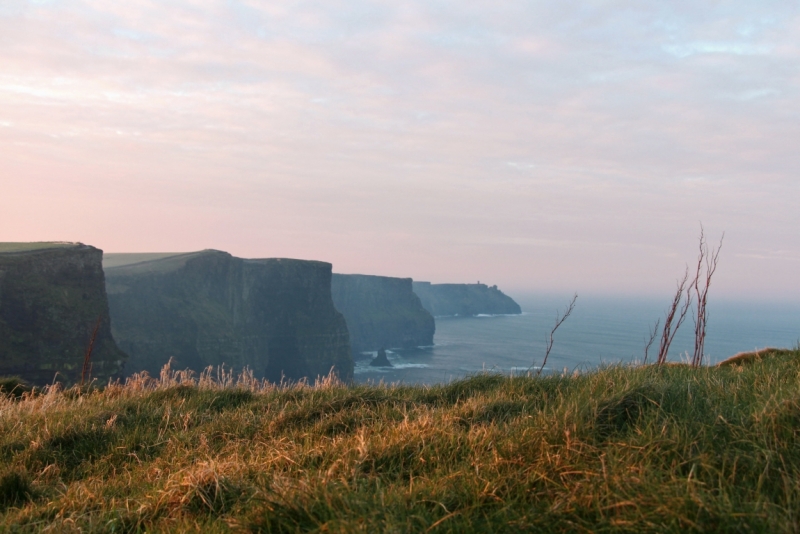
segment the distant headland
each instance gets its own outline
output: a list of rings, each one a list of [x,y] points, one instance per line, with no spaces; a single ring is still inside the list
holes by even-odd
[[[498,289],[496,285],[490,286],[481,283],[471,284],[433,284],[429,282],[420,281],[413,283],[413,290],[419,297],[424,308],[435,317],[454,316],[498,315],[509,314],[521,314],[521,308],[513,299]]]

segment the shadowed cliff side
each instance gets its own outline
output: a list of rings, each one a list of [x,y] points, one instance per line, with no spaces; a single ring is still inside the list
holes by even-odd
[[[174,358],[173,367],[200,371],[209,366],[225,365],[235,369],[250,368],[256,376],[277,382],[283,379],[295,380],[327,375],[332,367],[343,380],[352,377],[353,365],[345,319],[334,308],[330,293],[331,265],[323,262],[283,259],[240,259],[221,251],[208,250],[169,256],[159,255],[150,260],[127,264],[123,255],[110,255],[106,274],[114,337],[130,356],[126,374],[145,370],[155,375],[170,358]]]
[[[428,282],[413,282],[413,290],[419,297],[424,308],[435,317],[450,316],[473,316],[481,314],[521,314],[521,308],[513,299],[500,291],[496,285],[490,287],[484,284],[432,284]]]
[[[80,380],[85,354],[96,325],[100,321],[91,356],[91,376],[102,382],[119,375],[125,356],[112,339],[102,265],[102,251],[88,245],[68,243],[0,243],[0,375],[16,375],[33,384],[40,385],[52,383],[57,374],[60,381],[72,383]]]
[[[400,278],[366,275],[354,275],[334,274],[332,280],[332,293],[335,306],[345,316],[354,353],[377,350],[383,347],[390,348],[409,348],[432,345],[435,328],[434,318],[422,307],[419,299],[412,290],[412,280],[408,278]]]

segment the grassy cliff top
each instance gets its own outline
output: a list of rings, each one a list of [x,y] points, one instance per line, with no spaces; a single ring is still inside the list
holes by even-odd
[[[313,260],[290,258],[242,258],[244,262],[254,264],[278,265],[283,264],[287,265],[296,264],[312,265],[321,267],[326,266],[331,267],[331,263],[319,260]]]
[[[228,254],[223,252],[211,249],[201,251],[180,253],[114,253],[104,254],[103,261],[104,269],[113,276],[141,274],[155,272],[170,272],[183,267],[188,260],[205,254]],[[313,260],[303,260],[284,258],[255,258],[253,259],[244,259],[245,262],[266,264],[297,263],[320,265],[331,265],[327,263]]]
[[[174,271],[183,267],[188,260],[207,254],[225,254],[218,251],[208,249],[200,251],[183,253],[118,253],[104,254],[103,267],[107,276],[127,276],[151,273],[165,273]]]
[[[395,277],[379,275],[361,274],[356,274],[334,273],[333,276],[340,277],[344,280],[353,281],[376,282],[384,282],[388,281],[392,282],[406,284],[412,281],[412,279],[408,277]]]
[[[104,269],[112,268],[163,259],[188,254],[180,252],[163,252],[161,253],[104,253],[103,260],[103,265]]]
[[[71,248],[83,246],[81,243],[67,242],[0,242],[0,253],[10,253],[25,252],[58,248]]]
[[[328,379],[315,386],[279,387],[222,374],[219,380],[166,372],[159,381],[137,376],[126,384],[89,392],[52,390],[18,400],[0,399],[0,530],[19,532],[55,531],[332,532],[794,532],[800,520],[800,351],[795,350],[729,367],[611,367],[577,375],[512,378],[486,374],[435,387],[342,385]]]

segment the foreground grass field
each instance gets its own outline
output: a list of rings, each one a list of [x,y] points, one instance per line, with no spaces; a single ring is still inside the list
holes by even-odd
[[[271,387],[249,380],[193,380],[179,373],[163,373],[160,380],[140,379],[94,391],[67,390],[0,399],[0,531],[109,532],[169,531],[340,532],[485,532],[500,531],[607,532],[721,531],[736,532],[795,532],[800,530],[800,351],[793,351],[726,368],[648,367],[613,367],[582,375],[509,378],[485,374],[438,387],[344,386],[330,380],[317,386]]]

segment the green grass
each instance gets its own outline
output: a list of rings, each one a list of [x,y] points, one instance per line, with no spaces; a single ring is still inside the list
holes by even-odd
[[[104,254],[103,261],[103,267],[107,277],[139,275],[151,273],[165,273],[175,271],[185,266],[186,262],[192,259],[205,254],[227,254],[218,251],[204,250],[195,252],[175,253],[115,253]]]
[[[78,245],[77,243],[67,242],[0,242],[0,253],[17,252],[23,252],[47,249],[73,247]]]
[[[800,351],[789,351],[742,366],[693,369],[683,366],[611,367],[579,375],[508,378],[487,374],[436,387],[344,386],[328,379],[317,386],[274,387],[248,378],[194,381],[184,374],[163,373],[160,380],[136,378],[124,386],[24,394],[20,399],[0,397],[0,531],[35,532],[48,528],[55,532],[234,531],[261,532],[794,532],[800,530]]]

